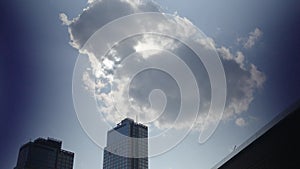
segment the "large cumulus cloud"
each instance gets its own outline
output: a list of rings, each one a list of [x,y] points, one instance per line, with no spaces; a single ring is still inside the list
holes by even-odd
[[[138,35],[127,39],[114,46],[105,57],[100,58],[92,51],[82,51],[81,49],[94,32],[106,24],[120,17],[141,12],[160,12],[161,10],[159,6],[151,1],[129,0],[104,0],[100,1],[88,0],[89,4],[77,18],[69,19],[65,13],[60,14],[60,18],[65,25],[67,25],[70,37],[70,44],[80,52],[87,54],[90,62],[90,67],[83,73],[82,78],[84,84],[87,90],[94,92],[96,89],[98,105],[101,111],[109,121],[118,122],[125,116],[131,116],[132,109],[142,112],[141,117],[141,121],[147,121],[147,119],[156,119],[153,125],[161,129],[172,127],[177,129],[188,127],[193,117],[186,113],[186,117],[179,125],[173,126],[173,122],[177,117],[180,107],[180,92],[175,80],[166,73],[155,70],[151,70],[142,72],[132,79],[127,76],[126,71],[122,72],[118,77],[114,77],[113,71],[125,57],[135,52],[136,58],[146,62],[150,57],[158,62],[162,61],[164,51],[170,51],[180,57],[189,67],[195,76],[201,94],[200,115],[197,120],[198,126],[194,127],[198,130],[205,120],[214,121],[215,117],[211,116],[210,119],[206,119],[207,112],[209,108],[211,99],[211,87],[209,83],[209,77],[202,63],[189,48],[177,40],[169,37],[160,36],[152,34]],[[254,98],[254,94],[256,90],[262,87],[265,80],[265,75],[254,65],[248,62],[246,56],[240,51],[232,51],[228,48],[224,46],[220,46],[211,38],[200,38],[198,39],[194,37],[195,31],[193,24],[187,19],[175,15],[172,22],[179,26],[171,28],[170,25],[160,25],[159,20],[156,26],[168,31],[178,34],[186,39],[193,39],[200,45],[210,49],[215,48],[219,54],[224,67],[227,83],[227,99],[224,113],[223,120],[233,119],[235,124],[239,126],[244,126],[248,122],[240,115],[247,111]],[[158,109],[161,109],[160,103],[150,103],[148,97],[153,89],[160,89],[164,91],[167,102],[164,108],[164,113],[160,115]],[[246,47],[251,47],[254,45],[253,41],[258,39],[257,33],[262,34],[260,29],[259,32],[250,33],[250,40],[245,43]],[[118,98],[120,107],[122,108],[123,114],[117,113],[113,100],[111,99],[112,95]],[[123,85],[130,80],[130,97],[123,95],[128,86]],[[129,99],[131,105],[124,104]],[[121,28],[116,28],[120,31],[125,31]],[[151,104],[159,106],[153,108]]]

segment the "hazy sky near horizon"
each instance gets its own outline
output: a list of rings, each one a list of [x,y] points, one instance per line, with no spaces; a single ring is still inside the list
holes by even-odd
[[[199,135],[197,130],[191,132],[185,140],[169,152],[156,157],[150,158],[150,168],[165,168],[180,169],[187,165],[191,168],[211,168],[231,152],[234,146],[241,144],[280,112],[299,99],[300,93],[300,81],[299,77],[300,51],[299,45],[300,29],[300,4],[296,1],[281,1],[267,0],[262,2],[257,0],[252,1],[190,0],[185,1],[175,0],[157,0],[156,2],[164,12],[177,15],[186,18],[213,40],[227,72],[234,72],[233,66],[241,65],[249,66],[246,72],[251,72],[251,63],[263,74],[254,74],[259,75],[262,86],[254,86],[251,90],[251,97],[247,97],[246,93],[241,97],[247,104],[246,108],[236,108],[237,114],[221,122],[213,136],[204,144],[199,144],[197,140]],[[0,32],[0,54],[1,80],[0,86],[1,110],[0,119],[1,143],[0,168],[13,168],[16,163],[19,147],[31,139],[39,137],[51,137],[63,140],[63,148],[76,152],[74,169],[97,168],[102,168],[102,151],[86,134],[81,127],[74,109],[72,97],[72,81],[73,71],[78,54],[78,50],[70,45],[70,36],[68,32],[68,26],[63,24],[60,18],[62,13],[69,17],[63,21],[77,22],[71,19],[78,17],[88,5],[87,0],[65,0],[47,1],[29,0],[25,2],[18,0],[13,0],[6,2],[0,2],[0,8],[3,13],[0,19],[1,23]],[[233,74],[226,74],[237,81],[240,76]],[[116,14],[121,11],[111,11],[107,7],[109,15]],[[225,59],[230,60],[234,60],[235,65],[231,65]],[[229,93],[231,98],[238,98],[234,93]],[[91,21],[82,19],[82,23]],[[249,76],[249,81],[254,78]],[[234,91],[228,86],[229,91]]]

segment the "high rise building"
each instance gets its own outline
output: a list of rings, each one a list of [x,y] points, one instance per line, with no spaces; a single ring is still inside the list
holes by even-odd
[[[62,143],[61,141],[50,138],[46,139],[42,138],[39,138],[33,141],[34,142],[31,141],[25,144],[20,148],[16,167],[13,169],[73,169],[73,164],[74,154],[75,153],[60,149],[62,148]]]
[[[104,150],[103,169],[120,169],[118,168],[127,169],[148,169],[148,130],[147,126],[135,122],[131,119],[127,118],[123,120],[114,128],[107,133],[107,145]]]

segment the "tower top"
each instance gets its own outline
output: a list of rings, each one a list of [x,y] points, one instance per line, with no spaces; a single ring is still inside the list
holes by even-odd
[[[119,123],[117,125],[113,130],[119,128],[119,127],[127,124],[130,125],[138,125],[142,127],[147,128],[147,126],[141,123],[136,122],[132,119],[130,118],[126,118],[124,119]]]
[[[125,119],[121,121],[121,124],[134,123],[134,120],[130,118],[125,118]]]

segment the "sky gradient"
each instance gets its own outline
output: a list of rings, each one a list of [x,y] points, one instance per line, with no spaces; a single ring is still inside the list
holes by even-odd
[[[0,119],[1,143],[0,168],[13,168],[16,163],[19,147],[23,144],[38,137],[54,137],[63,141],[63,148],[75,152],[75,169],[95,168],[102,168],[102,150],[89,138],[81,127],[75,113],[72,96],[72,78],[76,60],[78,56],[78,50],[69,44],[70,38],[67,26],[63,24],[59,17],[61,13],[65,13],[70,20],[81,14],[84,8],[88,6],[87,1],[83,0],[40,1],[34,0],[29,0],[25,2],[18,0],[12,0],[7,2],[0,2],[0,8],[3,13],[0,19],[1,23],[0,32],[0,56],[1,77],[0,86],[1,110]],[[204,144],[197,143],[199,131],[192,131],[186,139],[170,151],[157,157],[150,158],[150,168],[165,168],[180,169],[189,164],[190,168],[211,168],[231,152],[235,145],[240,145],[287,107],[299,99],[300,93],[300,81],[299,77],[300,51],[299,45],[300,31],[300,22],[299,17],[300,5],[298,1],[281,1],[267,0],[262,2],[257,0],[251,1],[203,1],[190,0],[186,1],[174,0],[157,1],[164,11],[172,14],[176,12],[181,17],[185,17],[201,30],[209,37],[213,39],[216,46],[222,53],[226,52],[225,48],[231,51],[231,54],[238,55],[240,51],[245,58],[244,63],[248,65],[253,63],[266,77],[262,87],[255,89],[254,97],[246,111],[242,111],[239,118],[230,118],[221,122],[213,136]],[[255,43],[248,42],[249,38]],[[169,161],[176,161],[170,165]]]

